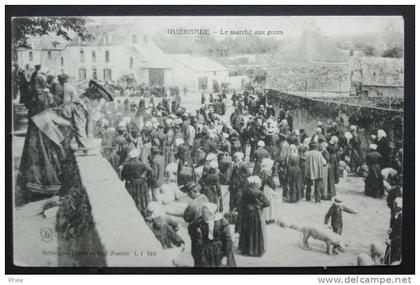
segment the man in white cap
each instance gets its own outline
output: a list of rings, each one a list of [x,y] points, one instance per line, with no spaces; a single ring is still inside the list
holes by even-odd
[[[260,140],[257,144],[257,148],[254,153],[255,159],[255,165],[253,171],[253,175],[258,175],[259,171],[260,172],[262,160],[265,158],[270,158],[269,152],[265,149],[265,145],[264,141]]]

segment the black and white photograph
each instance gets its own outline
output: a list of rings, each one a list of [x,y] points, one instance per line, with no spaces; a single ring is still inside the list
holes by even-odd
[[[17,268],[189,268],[189,272],[203,268],[229,268],[398,267],[403,263],[403,220],[407,217],[403,189],[406,185],[405,126],[406,73],[405,18],[400,15],[180,15],[93,15],[13,16],[10,20],[10,91],[4,96],[9,97],[11,159],[10,164],[11,177],[9,194],[12,219],[12,264]]]

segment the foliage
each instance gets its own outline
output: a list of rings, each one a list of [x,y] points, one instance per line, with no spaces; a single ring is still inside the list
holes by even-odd
[[[128,85],[135,85],[137,84],[135,76],[133,73],[129,73],[131,74],[125,74],[120,77],[117,82],[117,84]]]
[[[367,56],[374,56],[375,54],[375,50],[374,46],[368,45],[369,46],[365,46],[363,50],[364,54]]]
[[[17,48],[24,47],[29,48],[29,39],[32,37],[38,37],[52,34],[63,38],[69,42],[72,38],[72,33],[76,33],[83,41],[92,39],[92,35],[87,30],[85,26],[87,19],[80,17],[20,17],[12,19],[12,47]]]
[[[400,47],[393,47],[395,48],[391,48],[384,51],[383,56],[383,57],[398,58],[402,58],[404,55],[404,50]]]
[[[80,183],[76,187],[72,187],[69,191],[69,194],[64,197],[61,202],[57,215],[56,231],[64,234],[65,239],[75,238],[79,236],[86,231],[92,229],[94,225],[93,220],[91,214],[91,207],[89,203],[87,195],[82,187]]]

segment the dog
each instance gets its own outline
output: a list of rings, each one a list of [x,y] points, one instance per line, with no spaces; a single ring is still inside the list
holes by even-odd
[[[325,242],[326,246],[326,253],[330,255],[332,252],[339,253],[336,251],[344,252],[344,247],[348,244],[343,240],[342,236],[335,233],[328,227],[324,225],[306,225],[301,227],[293,224],[288,226],[289,227],[295,230],[303,233],[303,245],[305,250],[312,250],[308,243],[309,238],[311,238]]]

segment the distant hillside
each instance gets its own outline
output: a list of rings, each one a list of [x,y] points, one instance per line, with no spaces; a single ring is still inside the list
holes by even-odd
[[[281,90],[286,90],[303,91],[307,90],[320,91],[339,91],[344,92],[350,90],[350,58],[347,52],[336,47],[323,38],[319,29],[304,30],[300,37],[294,42],[275,53],[270,62],[267,73],[267,83],[270,88]]]
[[[187,36],[178,36],[176,37],[159,34],[154,36],[153,39],[158,46],[166,53],[183,53],[198,54],[203,56],[220,57],[232,56],[242,54],[265,54],[272,53],[283,46],[283,42],[269,38],[254,36],[229,37],[221,39],[217,39],[212,36],[199,36],[195,37]]]
[[[300,37],[294,42],[279,50],[274,56],[274,63],[287,61],[288,62],[308,62],[312,61],[323,62],[329,62],[338,63],[349,62],[349,51],[342,50],[330,43],[327,39],[323,38],[319,29],[304,30]]]

